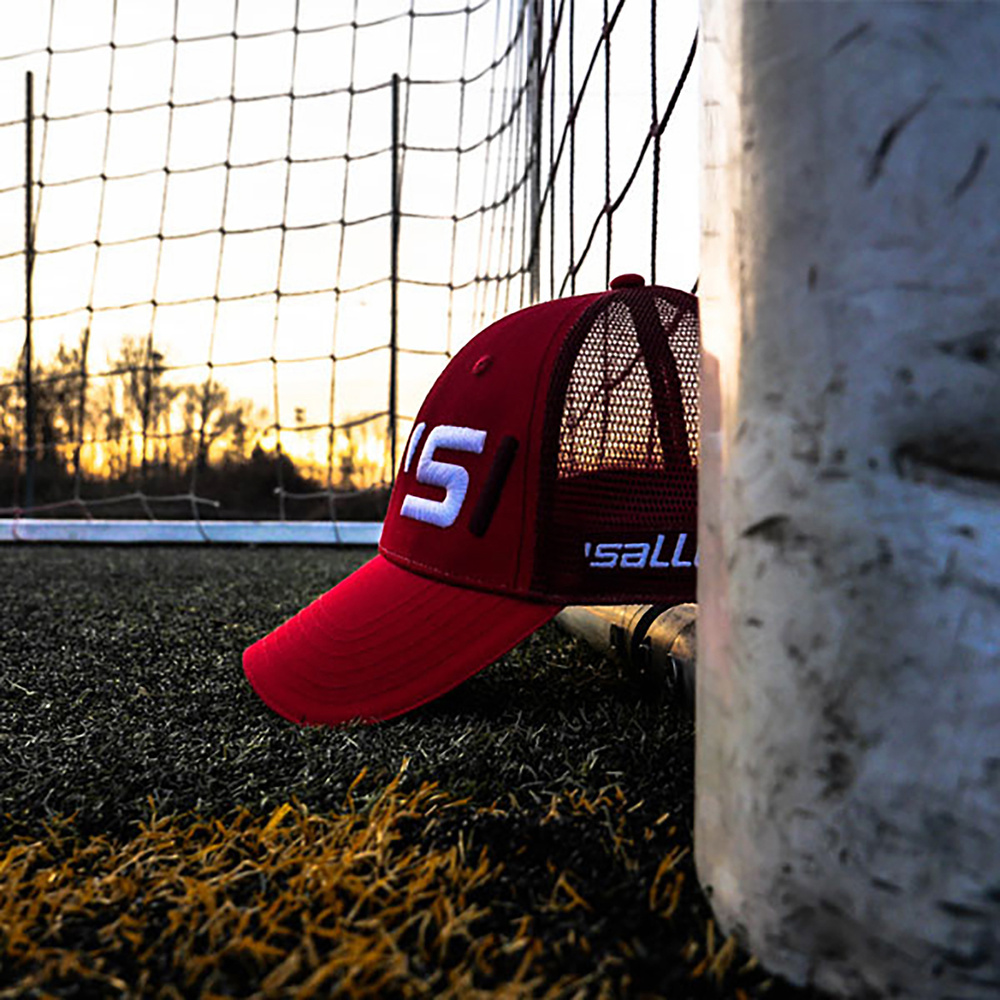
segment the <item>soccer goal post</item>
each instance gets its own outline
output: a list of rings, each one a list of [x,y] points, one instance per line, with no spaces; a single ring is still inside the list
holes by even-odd
[[[995,4],[909,3],[775,3],[705,0],[703,10],[703,380],[695,846],[699,873],[722,927],[738,934],[769,969],[841,996],[983,997],[1000,984],[1000,854],[995,843],[1000,821],[1000,452],[997,279],[1000,162],[995,155],[1000,9]]]

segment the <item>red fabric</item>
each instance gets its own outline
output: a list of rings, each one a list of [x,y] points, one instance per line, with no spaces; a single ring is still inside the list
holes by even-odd
[[[585,308],[599,295],[563,299],[526,309],[500,320],[476,336],[452,359],[423,402],[414,426],[422,422],[427,427],[408,471],[399,468],[382,533],[379,551],[392,562],[425,576],[471,588],[526,594],[535,546],[535,508],[537,497],[537,460],[552,364],[562,339]],[[418,455],[430,430],[442,424],[486,431],[486,442],[481,454],[440,449],[434,458],[463,466],[469,473],[468,492],[456,523],[444,529],[399,514],[406,494],[439,501],[445,490],[417,482]],[[479,538],[470,533],[469,521],[500,443],[507,436],[514,436],[520,444],[488,530]]]
[[[244,671],[257,694],[275,711],[298,724],[336,724],[355,719],[371,721],[389,719],[440,696],[509,650],[556,615],[561,606],[530,602],[444,584],[407,572],[379,555],[243,653]]]

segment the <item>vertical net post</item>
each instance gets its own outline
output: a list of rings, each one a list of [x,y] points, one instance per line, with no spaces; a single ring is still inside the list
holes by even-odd
[[[530,176],[530,241],[529,254],[530,302],[537,302],[540,294],[541,187],[542,132],[544,117],[544,94],[542,76],[542,58],[543,0],[531,0],[528,16],[528,45],[529,57],[528,80],[528,101],[531,145],[528,157]]]
[[[576,256],[575,223],[576,133],[577,117],[573,110],[577,103],[577,95],[575,79],[575,3],[570,0],[569,26],[568,66],[570,111],[569,120],[569,144],[568,227],[569,267],[567,273],[571,295],[576,295]],[[562,295],[567,283],[564,279],[558,294]]]
[[[390,367],[387,433],[390,453],[390,483],[394,482],[397,464],[396,459],[397,437],[396,430],[398,359],[398,304],[400,213],[400,196],[401,190],[399,124],[399,90],[400,78],[398,74],[392,74],[392,130],[391,171],[391,301],[390,332]]]
[[[657,84],[657,24],[656,15],[657,7],[656,0],[651,0],[650,9],[651,67],[650,77],[651,93],[651,119],[650,132],[653,137],[651,232],[650,263],[650,283],[656,285],[656,266],[658,226],[659,191],[661,144],[661,135],[659,127]]]
[[[33,355],[32,346],[32,322],[33,298],[32,293],[34,262],[33,177],[34,156],[33,143],[33,93],[34,75],[29,70],[25,77],[25,180],[24,217],[25,239],[24,259],[25,267],[25,301],[24,392],[25,402],[24,409],[26,456],[24,505],[30,512],[35,500],[35,405],[32,376]]]
[[[604,25],[603,36],[604,58],[604,127],[605,201],[604,210],[606,225],[605,254],[605,287],[611,283],[611,258],[613,215],[611,199],[611,30],[608,20],[608,0],[604,0]]]

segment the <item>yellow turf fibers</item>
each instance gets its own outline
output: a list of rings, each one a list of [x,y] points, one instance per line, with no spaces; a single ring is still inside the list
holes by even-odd
[[[401,788],[401,774],[359,808],[353,799],[364,773],[352,785],[342,811],[320,815],[293,801],[261,817],[244,809],[224,820],[193,815],[152,817],[129,842],[76,837],[71,819],[51,824],[44,839],[19,839],[0,852],[0,997],[61,995],[80,985],[95,996],[412,997],[545,997],[618,995],[609,984],[628,985],[622,970],[635,951],[625,940],[595,968],[553,976],[550,961],[554,950],[579,967],[592,952],[585,926],[595,907],[579,890],[575,874],[549,859],[551,878],[537,912],[491,912],[503,897],[504,865],[494,863],[487,848],[472,848],[461,831],[445,848],[425,845],[422,834],[452,810],[477,812],[428,783],[408,792]],[[668,850],[649,884],[647,904],[653,919],[669,919],[677,906],[685,875],[677,869],[687,849]],[[540,826],[559,816],[624,815],[630,806],[617,788],[589,798],[581,792],[555,796]],[[716,951],[711,929],[705,946],[691,949],[687,976],[724,985],[736,950],[728,940]],[[547,911],[573,915],[580,923],[553,940],[538,929]],[[608,854],[628,857],[629,842],[615,821],[608,828]]]

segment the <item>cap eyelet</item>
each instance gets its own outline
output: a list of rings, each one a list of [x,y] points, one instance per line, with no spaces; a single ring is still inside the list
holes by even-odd
[[[490,355],[484,355],[476,361],[471,370],[473,375],[480,376],[486,373],[491,366],[493,360]]]

